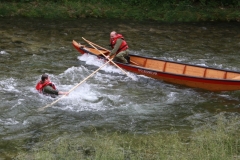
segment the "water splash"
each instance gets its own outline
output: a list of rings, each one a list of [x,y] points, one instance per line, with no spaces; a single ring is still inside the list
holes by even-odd
[[[0,51],[0,54],[9,54],[5,51]]]
[[[17,88],[17,83],[15,79],[13,78],[10,78],[6,79],[0,80],[0,86],[3,91],[12,92],[20,92]]]

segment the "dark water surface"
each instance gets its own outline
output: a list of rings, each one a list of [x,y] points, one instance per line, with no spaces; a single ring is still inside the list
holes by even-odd
[[[150,133],[168,130],[174,128],[182,132],[189,132],[206,123],[213,124],[217,115],[221,113],[230,118],[240,115],[240,91],[228,92],[211,92],[167,83],[131,73],[135,80],[128,77],[118,69],[109,65],[105,67],[72,92],[54,105],[39,112],[38,109],[52,103],[55,99],[39,95],[34,88],[42,73],[47,73],[60,90],[68,91],[105,63],[93,56],[85,55],[81,56],[73,47],[71,43],[73,39],[84,44],[81,36],[106,48],[109,43],[109,32],[115,30],[123,34],[128,42],[130,47],[131,53],[141,55],[213,67],[240,71],[240,23],[209,23],[167,24],[151,22],[141,22],[88,19],[71,21],[67,20],[52,21],[41,19],[7,18],[0,18],[0,95],[1,99],[0,108],[0,159],[15,155],[18,149],[28,148],[38,142],[38,137],[57,137],[65,133],[76,135],[89,132],[93,127],[99,130],[106,130],[110,132]]]

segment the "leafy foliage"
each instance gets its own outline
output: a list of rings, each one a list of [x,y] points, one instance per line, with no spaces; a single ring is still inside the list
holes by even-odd
[[[81,3],[96,3],[117,4],[121,3],[122,5],[123,3],[128,5],[135,6],[159,6],[168,3],[174,5],[184,4],[191,5],[211,6],[213,6],[211,7],[222,6],[240,7],[240,1],[238,0],[120,0],[122,1],[116,0],[81,0]],[[42,1],[49,2],[65,3],[70,2],[79,2],[79,0],[0,0],[0,2],[22,2],[26,3],[31,2],[44,2]]]
[[[121,19],[144,20],[151,20],[163,22],[185,22],[208,21],[235,21],[240,22],[240,11],[238,6],[240,6],[238,1],[234,0],[228,2],[223,0],[218,1],[210,0],[168,0],[170,1],[162,0],[110,0],[87,0],[16,0],[0,0],[0,17],[4,17],[19,16],[26,17],[57,18],[85,18],[89,17],[100,18],[114,18]],[[229,5],[235,3],[238,5]],[[224,6],[226,3],[228,6]]]

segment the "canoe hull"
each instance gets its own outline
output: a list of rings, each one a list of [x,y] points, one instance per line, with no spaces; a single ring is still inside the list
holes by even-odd
[[[130,66],[123,65],[119,63],[117,63],[120,67],[128,71],[138,74],[145,75],[145,76],[160,80],[165,81],[170,83],[183,85],[194,88],[199,88],[211,91],[227,91],[240,90],[240,82],[238,81],[233,82],[233,81],[216,80],[212,79],[206,79],[194,77],[189,77],[178,75],[171,74],[148,70]]]
[[[204,67],[200,66],[185,64],[177,62],[168,61],[151,58],[135,55],[130,55],[131,60],[135,63],[131,65],[115,62],[118,66],[128,71],[138,74],[145,75],[145,76],[164,81],[175,84],[178,84],[194,88],[198,88],[211,91],[229,91],[240,90],[240,72],[231,71],[211,68]],[[91,48],[81,47],[77,43],[73,41],[73,46],[82,54],[88,53],[94,55]],[[202,77],[198,77],[197,73],[198,74],[203,74]],[[184,74],[180,74],[180,72],[184,72]],[[134,65],[138,63],[140,65]],[[191,75],[195,73],[197,75]],[[149,60],[149,65],[147,64]],[[155,62],[157,64],[154,66]],[[192,67],[194,70],[192,71]]]

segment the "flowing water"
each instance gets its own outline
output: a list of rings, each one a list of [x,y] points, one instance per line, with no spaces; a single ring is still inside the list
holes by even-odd
[[[143,134],[168,130],[172,128],[185,132],[191,131],[206,123],[214,123],[216,115],[223,113],[226,117],[231,118],[240,115],[239,101],[240,97],[240,91],[228,92],[213,92],[171,84],[131,73],[135,80],[130,79],[116,67],[108,65],[95,74],[65,97],[53,105],[42,111],[37,110],[57,100],[38,94],[35,88],[36,83],[40,80],[41,74],[46,73],[50,75],[50,79],[54,82],[59,90],[68,91],[74,87],[105,63],[91,55],[80,55],[71,44],[73,39],[84,44],[83,37],[95,43],[107,48],[109,43],[109,33],[113,30],[122,33],[129,44],[131,53],[141,55],[213,67],[240,71],[240,23],[198,23],[170,24],[151,22],[120,21],[91,19],[65,20],[53,21],[41,19],[9,18],[0,18],[0,95],[1,99],[0,108],[0,158],[6,158],[11,153],[16,153],[18,148],[28,148],[38,142],[38,137],[44,136],[57,137],[64,133],[75,135],[90,131],[93,126],[98,130],[117,131]]]

